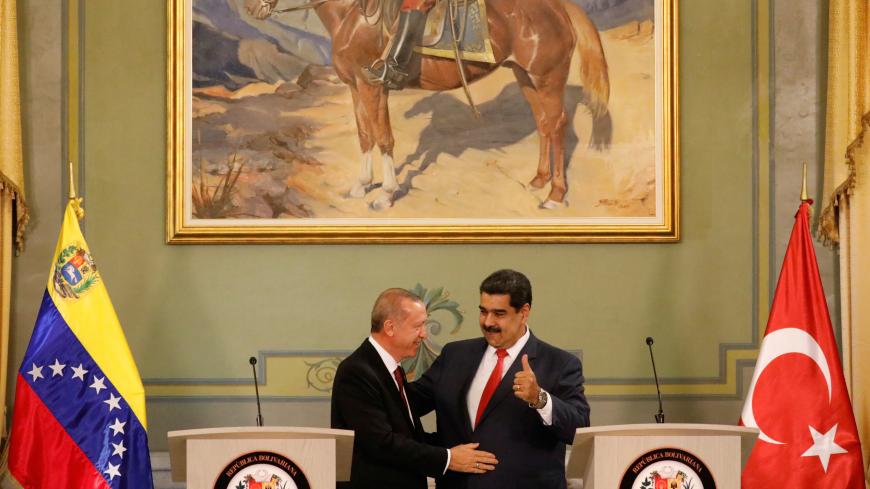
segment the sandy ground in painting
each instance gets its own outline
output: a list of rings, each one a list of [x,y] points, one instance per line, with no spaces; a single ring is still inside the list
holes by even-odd
[[[582,102],[576,65],[572,70],[565,102],[571,124],[567,135],[569,189],[566,206],[552,210],[539,209],[549,190],[528,188],[537,166],[538,140],[534,120],[510,70],[502,68],[470,87],[484,117],[478,121],[471,115],[461,90],[439,93],[411,89],[390,94],[390,104],[395,140],[395,160],[400,188],[390,209],[375,209],[374,203],[380,196],[380,156],[374,152],[375,183],[363,198],[351,198],[349,192],[359,173],[361,158],[349,91],[333,79],[303,83],[253,84],[231,93],[220,87],[195,90],[193,102],[194,130],[193,175],[201,206],[211,205],[213,217],[320,218],[480,217],[495,218],[577,217],[646,217],[654,215],[654,46],[651,25],[631,23],[601,34],[610,69],[611,89],[612,145],[599,151],[588,146],[593,119]]]

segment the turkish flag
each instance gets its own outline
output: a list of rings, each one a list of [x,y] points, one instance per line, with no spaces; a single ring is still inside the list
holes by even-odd
[[[742,475],[742,488],[747,489],[794,488],[864,489],[864,473],[859,437],[826,304],[808,224],[810,203],[804,202],[799,208],[780,274],[766,330],[741,418],[741,424],[759,429],[760,433]]]

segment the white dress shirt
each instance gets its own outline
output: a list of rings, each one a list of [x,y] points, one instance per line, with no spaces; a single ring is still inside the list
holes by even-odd
[[[467,406],[470,419],[472,423],[472,429],[476,417],[479,404],[487,382],[498,361],[496,349],[488,345],[481,360],[470,387],[467,397]],[[502,380],[518,356],[530,337],[530,332],[527,326],[525,333],[514,345],[507,349],[507,356],[503,359],[502,368]],[[552,398],[543,408],[537,410],[544,424],[548,426],[552,425]]]
[[[368,340],[375,348],[383,362],[398,392],[399,386],[394,376],[394,372],[400,365],[372,336],[368,336]],[[442,474],[446,472],[451,460],[451,454],[449,449],[447,449],[447,462],[443,471]],[[413,425],[414,416],[410,409],[410,407],[406,402],[406,408],[408,411],[409,416]]]

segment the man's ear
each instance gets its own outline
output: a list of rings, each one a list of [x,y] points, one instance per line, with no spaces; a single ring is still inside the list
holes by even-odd
[[[395,322],[391,319],[386,319],[383,325],[383,330],[384,334],[390,337],[394,336],[395,330]]]
[[[526,303],[521,307],[519,311],[523,318],[523,322],[527,322],[530,315],[530,311],[531,307],[530,304]]]

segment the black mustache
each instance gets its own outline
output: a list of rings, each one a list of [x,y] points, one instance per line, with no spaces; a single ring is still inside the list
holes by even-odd
[[[501,333],[502,331],[501,327],[495,326],[483,326],[482,328],[485,332],[490,333]]]

